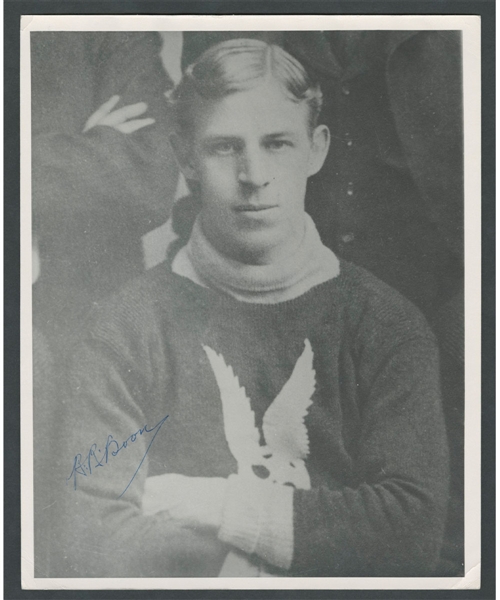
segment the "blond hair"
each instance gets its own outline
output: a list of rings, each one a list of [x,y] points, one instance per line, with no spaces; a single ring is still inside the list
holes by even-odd
[[[251,89],[260,83],[272,78],[279,82],[285,95],[293,102],[306,102],[309,109],[309,127],[311,131],[316,127],[322,104],[322,93],[318,84],[313,82],[301,63],[277,45],[271,45],[259,40],[239,38],[223,42],[210,48],[185,70],[183,77],[171,96],[177,126],[180,133],[189,134],[193,121],[192,115],[193,105],[197,97],[211,100],[218,99],[237,92]]]

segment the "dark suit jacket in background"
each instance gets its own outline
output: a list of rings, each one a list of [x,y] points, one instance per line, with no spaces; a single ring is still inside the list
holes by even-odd
[[[173,86],[160,61],[161,37],[155,32],[37,32],[31,34],[32,98],[32,191],[35,232],[40,237],[41,276],[34,289],[35,317],[39,325],[51,338],[58,337],[60,342],[92,304],[144,269],[141,235],[165,222],[170,213],[177,183],[178,171],[168,138],[171,122],[171,114],[164,93]],[[82,134],[87,119],[99,106],[116,94],[122,96],[116,108],[142,101],[148,104],[147,116],[157,119],[154,124],[127,135],[106,126],[97,126]]]

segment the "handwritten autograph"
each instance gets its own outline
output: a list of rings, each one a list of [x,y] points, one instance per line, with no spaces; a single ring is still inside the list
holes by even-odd
[[[90,476],[97,468],[106,466],[111,457],[116,457],[122,450],[127,448],[129,444],[134,443],[138,438],[146,433],[154,433],[148,445],[145,453],[131,479],[124,490],[118,497],[119,499],[123,496],[134,480],[144,461],[155,439],[161,428],[169,416],[167,415],[154,426],[150,428],[145,425],[126,439],[121,444],[109,434],[103,449],[99,448],[97,443],[93,443],[84,459],[80,452],[74,458],[71,474],[67,478],[67,482],[73,479],[74,490],[77,490],[77,482],[78,476]]]

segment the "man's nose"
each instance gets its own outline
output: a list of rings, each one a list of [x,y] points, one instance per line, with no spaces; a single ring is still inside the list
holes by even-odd
[[[238,180],[240,183],[255,187],[263,187],[268,185],[270,179],[269,170],[269,163],[266,159],[265,153],[258,149],[253,150],[247,150],[241,158],[239,165]]]

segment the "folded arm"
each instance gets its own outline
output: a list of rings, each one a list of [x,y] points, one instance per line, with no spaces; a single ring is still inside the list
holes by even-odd
[[[57,445],[63,458],[58,480],[62,503],[59,537],[65,558],[58,576],[99,577],[217,576],[229,549],[207,528],[186,527],[165,512],[147,516],[141,507],[144,485],[154,449],[169,432],[168,410],[161,408],[148,420],[143,413],[141,402],[146,391],[151,391],[149,378],[150,370],[141,359],[142,353],[118,356],[111,346],[90,337],[75,355],[68,397],[64,407],[64,427]]]
[[[389,356],[372,382],[369,397],[365,398],[364,423],[356,465],[359,483],[351,488],[338,484],[335,489],[320,485],[310,490],[299,490],[271,483],[255,477],[232,475],[227,479],[196,478],[167,474],[147,480],[143,503],[145,510],[151,513],[163,512],[188,527],[205,527],[217,533],[219,539],[250,555],[256,555],[270,564],[298,576],[381,576],[386,575],[415,576],[431,574],[437,560],[442,540],[448,491],[447,450],[439,392],[438,359],[434,344],[427,340],[415,339],[398,348]],[[175,497],[166,492],[175,488]]]

